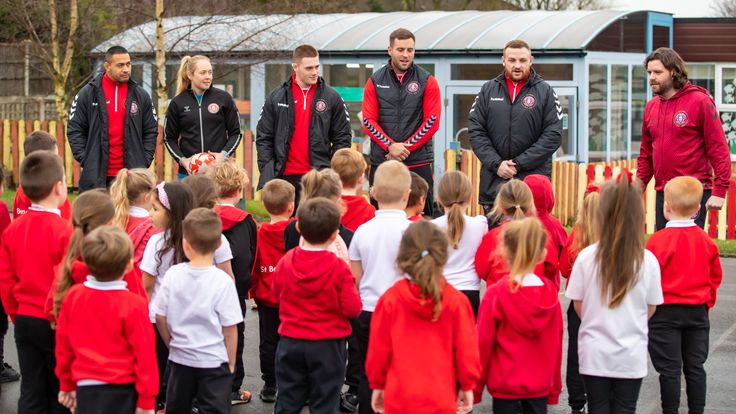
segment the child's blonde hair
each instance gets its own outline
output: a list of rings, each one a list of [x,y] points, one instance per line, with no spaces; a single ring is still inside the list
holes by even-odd
[[[432,320],[437,321],[441,312],[441,300],[443,281],[443,270],[448,258],[448,245],[447,238],[443,231],[429,221],[420,221],[412,224],[407,228],[402,237],[396,261],[399,269],[410,276],[412,281],[420,288],[421,297],[431,299],[434,303]]]
[[[339,176],[343,186],[346,187],[355,187],[360,179],[366,171],[367,165],[361,153],[351,148],[342,148],[336,151],[331,160],[330,166]]]
[[[249,179],[243,168],[238,166],[234,159],[227,159],[222,162],[216,164],[207,170],[206,174],[214,181],[216,188],[218,198],[227,198],[232,197],[241,193],[245,186],[249,184]]]
[[[333,201],[340,199],[342,191],[342,184],[339,176],[333,169],[325,169],[318,171],[314,169],[302,176],[301,181],[302,190],[300,202],[302,203],[312,198],[319,197],[323,197]]]
[[[596,242],[599,238],[598,233],[599,229],[598,220],[598,212],[600,204],[600,195],[597,185],[593,185],[585,195],[583,201],[581,208],[579,209],[574,227],[575,231],[573,239],[571,243],[571,250],[575,252],[579,252],[584,248]]]
[[[496,197],[493,213],[499,217],[508,217],[514,220],[520,219],[528,216],[532,216],[536,214],[533,198],[533,194],[527,184],[520,180],[516,179],[512,179],[500,187]]]
[[[523,277],[532,272],[538,262],[543,260],[547,238],[544,226],[536,217],[527,217],[509,223],[503,230],[503,246],[502,250],[509,267],[509,281],[512,291],[517,290],[523,282]],[[513,276],[521,276],[522,281],[516,281]]]
[[[287,210],[290,204],[294,203],[295,199],[295,189],[292,184],[282,179],[272,179],[266,183],[261,191],[261,198],[265,208],[272,215],[277,215],[284,214]]]
[[[150,194],[156,186],[157,178],[153,172],[148,169],[142,168],[129,169],[123,168],[118,173],[110,188],[110,193],[115,210],[113,224],[125,230],[128,223],[130,206],[142,195]]]
[[[206,175],[189,175],[181,182],[190,189],[194,198],[194,204],[193,208],[197,208],[201,207],[211,209],[217,204],[217,192],[214,180]]]
[[[177,95],[191,87],[191,80],[188,75],[195,72],[197,63],[201,61],[205,61],[209,63],[210,59],[208,57],[201,55],[197,55],[193,56],[184,56],[181,61],[179,70],[177,76]]]
[[[56,291],[53,302],[53,315],[58,316],[62,302],[73,282],[72,273],[72,263],[82,256],[82,244],[86,235],[96,228],[107,224],[113,219],[115,212],[111,197],[103,190],[96,189],[83,192],[74,202],[72,208],[72,217],[73,231],[67,249],[62,271],[57,278]]]
[[[467,176],[463,173],[459,171],[449,171],[443,175],[438,185],[438,201],[445,211],[448,223],[447,234],[450,245],[457,250],[464,231],[464,214],[471,197],[472,191],[471,184]]]
[[[375,173],[372,191],[373,196],[379,204],[392,204],[400,202],[411,189],[411,176],[407,167],[401,162],[394,160],[390,160],[384,162],[378,166]]]
[[[675,214],[682,216],[691,217],[697,213],[700,208],[703,192],[703,186],[701,182],[694,177],[686,176],[679,176],[668,181],[664,188],[664,199]]]

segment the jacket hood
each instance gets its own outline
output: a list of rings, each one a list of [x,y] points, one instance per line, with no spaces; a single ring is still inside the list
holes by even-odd
[[[304,250],[300,247],[296,247],[289,252],[283,259],[286,267],[291,275],[290,282],[294,284],[304,297],[313,297],[321,295],[323,290],[329,286],[334,284],[337,278],[338,272],[335,261],[339,260],[335,254],[325,250],[315,251]],[[329,254],[331,257],[324,257]]]
[[[247,218],[250,215],[246,212],[233,206],[225,205],[216,205],[214,208],[215,212],[219,215],[222,223],[222,230],[226,231],[233,227]]]
[[[533,195],[534,202],[538,216],[547,215],[551,212],[555,204],[555,199],[551,182],[546,176],[539,174],[533,174],[524,178],[523,182],[528,185]]]
[[[434,301],[430,298],[421,298],[419,286],[407,279],[403,279],[395,284],[394,286],[397,290],[399,299],[412,314],[422,319],[428,320],[432,320],[433,315]],[[446,284],[444,279],[441,280],[441,284],[443,291]],[[445,303],[444,291],[441,295],[441,303]]]
[[[539,335],[545,327],[552,326],[560,306],[557,292],[552,282],[540,277],[544,284],[543,286],[521,287],[516,292],[512,292],[509,286],[509,278],[505,277],[495,284],[498,299],[501,303],[503,311],[511,327],[522,336],[531,337]]]
[[[276,246],[283,250],[284,248],[284,232],[286,228],[294,219],[290,219],[273,223],[265,222],[260,225],[258,233],[258,242],[272,246]]]
[[[708,96],[713,99],[709,91],[701,86],[694,85],[689,81],[676,93],[671,98],[665,100],[667,101],[673,101],[691,93],[700,92]],[[666,101],[660,96],[659,99]]]

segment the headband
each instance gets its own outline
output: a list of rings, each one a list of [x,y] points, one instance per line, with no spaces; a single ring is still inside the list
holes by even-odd
[[[158,198],[161,203],[167,210],[171,210],[171,206],[166,192],[164,187],[165,183],[163,181],[156,186]]]

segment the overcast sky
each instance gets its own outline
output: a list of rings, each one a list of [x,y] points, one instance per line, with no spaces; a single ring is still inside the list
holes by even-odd
[[[611,0],[612,9],[635,10],[645,9],[673,13],[675,17],[705,17],[715,15],[711,7],[716,0]]]

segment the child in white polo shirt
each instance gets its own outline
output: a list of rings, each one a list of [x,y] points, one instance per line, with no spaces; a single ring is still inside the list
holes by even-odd
[[[237,324],[243,321],[235,285],[229,275],[212,264],[214,254],[221,241],[221,222],[216,213],[210,209],[196,208],[188,214],[183,223],[183,246],[185,254],[190,261],[172,266],[167,272],[154,306],[157,326],[163,340],[170,348],[166,414],[190,414],[195,397],[199,409],[204,412],[222,414],[227,414],[230,410],[229,394],[233,379],[237,341]]]
[[[407,167],[399,161],[392,160],[382,163],[376,170],[371,196],[378,201],[379,209],[373,218],[356,229],[349,248],[351,267],[355,276],[364,310],[354,322],[354,334],[359,344],[360,357],[359,366],[364,368],[368,344],[371,318],[379,297],[399,279],[396,260],[402,235],[411,223],[408,219],[405,210],[411,189],[411,176]],[[371,413],[371,395],[364,369],[360,372],[359,405],[360,413]]]

